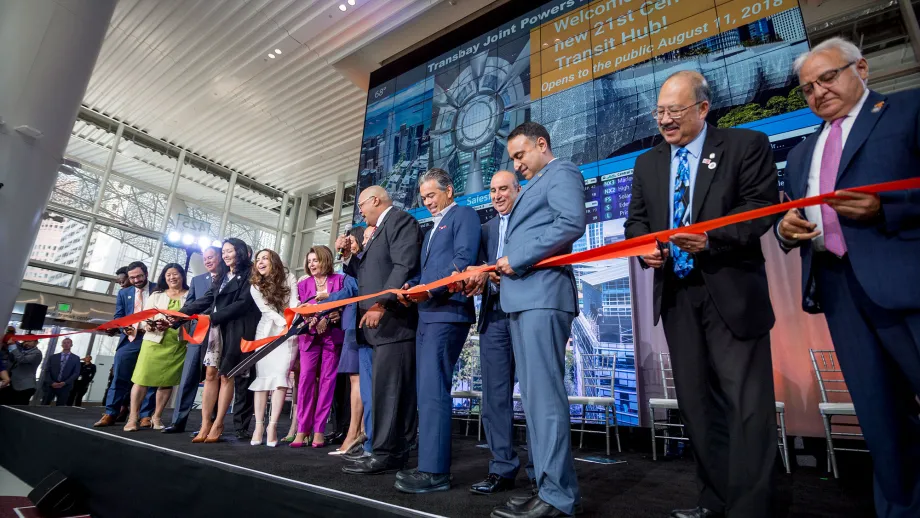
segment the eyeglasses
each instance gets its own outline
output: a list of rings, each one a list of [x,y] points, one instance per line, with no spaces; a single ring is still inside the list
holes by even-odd
[[[374,198],[378,198],[375,196],[370,196],[363,201],[358,202],[358,204],[357,204],[359,208],[365,203]]]
[[[659,107],[651,112],[651,116],[656,120],[660,120],[667,114],[673,121],[679,121],[688,110],[706,101],[700,101],[698,102],[686,107],[677,106],[673,105],[666,108]]]
[[[814,85],[817,84],[825,88],[835,82],[843,71],[857,63],[857,61],[852,61],[846,65],[835,69],[828,70],[823,73],[814,81],[808,83],[802,84],[799,91],[801,96],[805,98],[811,97],[814,93]]]

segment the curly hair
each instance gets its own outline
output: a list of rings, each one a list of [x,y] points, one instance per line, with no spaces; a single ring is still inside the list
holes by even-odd
[[[279,255],[271,249],[262,249],[256,253],[255,257],[257,263],[260,254],[266,251],[269,255],[270,269],[267,275],[263,276],[254,266],[250,277],[250,283],[258,289],[269,305],[276,309],[279,313],[283,313],[290,299],[291,289],[287,282],[287,276],[288,272]]]

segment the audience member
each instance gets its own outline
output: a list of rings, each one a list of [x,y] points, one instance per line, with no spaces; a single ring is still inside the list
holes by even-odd
[[[68,405],[82,407],[82,401],[89,388],[95,376],[97,369],[96,365],[92,363],[92,356],[87,355],[83,360],[81,366],[80,373],[74,384],[74,388],[69,398]]]
[[[845,190],[855,187],[916,177],[920,168],[920,90],[911,90],[885,95],[867,88],[869,65],[855,44],[839,38],[828,39],[797,59],[794,64],[808,108],[824,121],[822,127],[796,146],[788,155],[785,190],[792,199],[834,193],[843,197],[821,205],[787,213],[776,229],[784,249],[801,247],[803,308],[807,313],[824,313],[846,384],[873,461],[876,513],[881,518],[920,517],[920,425],[916,395],[920,393],[920,272],[916,266],[920,251],[920,190],[888,192],[877,196]]]
[[[303,447],[307,433],[312,433],[312,447],[319,448],[325,446],[325,427],[332,401],[334,391],[339,358],[344,337],[343,329],[332,325],[327,316],[319,319],[313,318],[312,326],[315,335],[300,335],[299,340],[300,366],[300,377],[298,385],[300,403],[297,409],[298,433],[291,447]],[[344,284],[344,275],[333,273],[333,255],[327,246],[315,246],[308,252],[305,263],[305,269],[311,274],[298,284],[299,297],[302,304],[313,304],[325,301],[329,295],[342,289]],[[314,389],[318,375],[319,379],[318,391]]]
[[[162,414],[172,393],[172,387],[179,384],[186,355],[186,341],[180,337],[178,330],[171,327],[168,319],[161,313],[141,323],[144,332],[142,346],[132,378],[131,404],[129,418],[123,430],[128,431],[137,431],[141,403],[149,388],[156,388],[155,408],[152,418],[152,428],[159,431],[165,428],[162,422]],[[169,263],[164,266],[153,293],[145,300],[144,309],[172,310],[176,311],[185,305],[189,289],[184,268],[176,263]]]
[[[104,416],[93,425],[97,427],[113,426],[123,416],[126,420],[129,409],[132,386],[131,380],[140,350],[144,332],[138,323],[121,329],[121,337],[117,346],[113,364],[113,378],[106,395]],[[156,288],[155,284],[148,282],[148,268],[143,262],[134,262],[126,267],[129,281],[131,285],[119,291],[116,302],[115,320],[142,310],[146,301]],[[155,399],[156,389],[150,388],[147,392],[139,413],[141,419],[139,426],[147,429],[153,425],[150,418],[155,408]]]
[[[28,405],[36,390],[36,374],[41,364],[43,354],[37,347],[39,342],[33,340],[20,343],[8,343],[8,350],[10,361],[9,369],[10,385],[8,391],[6,404],[15,405]]]
[[[252,297],[261,314],[255,333],[256,340],[285,333],[287,329],[287,324],[284,314],[285,309],[298,307],[299,303],[296,278],[287,270],[278,254],[271,250],[263,249],[256,254],[256,260],[250,279]],[[276,348],[258,361],[255,368],[257,376],[250,385],[249,390],[254,392],[255,419],[256,423],[251,445],[260,445],[266,432],[264,421],[268,397],[272,393],[271,415],[267,429],[266,446],[275,447],[278,443],[277,426],[284,404],[288,388],[288,375],[291,370],[296,338],[290,338],[286,343]]]
[[[63,406],[67,405],[75,382],[80,373],[80,361],[76,355],[70,352],[74,342],[69,338],[64,338],[61,342],[61,352],[51,356],[45,363],[42,392],[42,405],[50,405],[53,400],[57,406]]]

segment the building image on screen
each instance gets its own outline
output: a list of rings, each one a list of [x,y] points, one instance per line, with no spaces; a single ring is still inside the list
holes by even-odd
[[[563,1],[549,2],[511,19],[496,20],[486,16],[469,24],[484,29],[478,34],[463,26],[470,39],[464,44],[442,49],[438,56],[409,65],[413,68],[392,77],[372,77],[358,175],[358,189],[380,184],[392,195],[395,205],[411,212],[426,231],[431,225],[429,212],[419,204],[417,177],[430,167],[440,167],[451,173],[460,203],[476,208],[483,222],[494,216],[487,190],[493,173],[513,167],[506,150],[508,134],[522,122],[537,121],[550,132],[554,156],[576,162],[585,177],[587,229],[574,251],[587,250],[624,239],[622,226],[627,215],[634,157],[661,141],[653,113],[659,88],[670,75],[681,70],[695,70],[706,76],[712,91],[709,123],[725,127],[781,119],[806,107],[794,90],[798,82],[791,68],[795,58],[808,49],[804,23],[795,0]],[[567,350],[566,385],[571,395],[616,397],[616,420],[623,425],[640,424],[629,266],[627,259],[575,266],[581,306]],[[478,345],[474,335],[464,351],[454,384],[460,390],[479,390]],[[813,129],[792,128],[775,145],[781,155]],[[572,407],[573,420],[580,421],[584,411],[592,418],[603,417],[603,409]],[[356,209],[355,224],[362,222]]]

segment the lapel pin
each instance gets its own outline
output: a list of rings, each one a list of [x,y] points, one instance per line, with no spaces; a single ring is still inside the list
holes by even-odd
[[[709,169],[711,170],[715,169],[717,165],[716,162],[710,162],[708,166]]]
[[[714,159],[715,157],[715,153],[711,153],[709,157],[710,159]]]
[[[708,158],[704,158],[702,161],[703,164],[708,164],[712,161]]]
[[[873,113],[877,113],[884,107],[885,103],[885,101],[879,101],[879,102],[875,104],[871,111]]]

